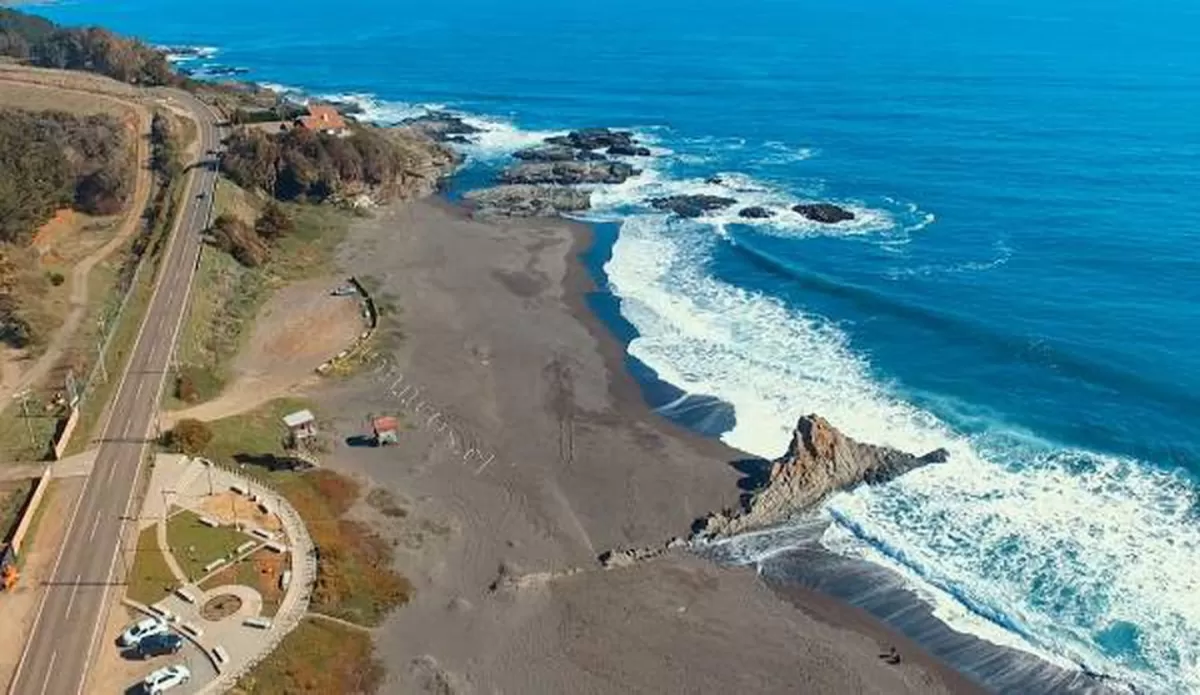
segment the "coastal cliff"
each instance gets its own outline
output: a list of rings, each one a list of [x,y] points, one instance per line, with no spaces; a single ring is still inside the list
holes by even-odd
[[[852,488],[861,483],[881,484],[923,465],[946,462],[949,452],[939,448],[920,457],[891,448],[860,443],[846,436],[819,415],[805,415],[799,419],[787,452],[772,463],[766,479],[740,508],[713,513],[698,521],[692,537],[705,539],[731,536],[780,523],[800,512],[808,510],[833,492]]]

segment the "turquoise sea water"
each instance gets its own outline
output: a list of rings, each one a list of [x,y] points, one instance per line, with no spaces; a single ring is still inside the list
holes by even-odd
[[[756,455],[780,454],[796,416],[818,411],[854,437],[919,452],[944,445],[953,459],[882,487],[839,495],[825,506],[824,547],[898,571],[951,627],[1157,693],[1200,692],[1200,534],[1196,475],[1200,472],[1200,44],[1200,4],[1175,0],[1157,2],[854,0],[568,4],[533,0],[503,3],[310,2],[129,0],[121,3],[75,2],[37,8],[59,22],[102,24],[161,43],[213,46],[218,52],[205,62],[250,68],[247,77],[321,95],[355,95],[374,119],[391,122],[435,103],[473,114],[489,130],[468,148],[477,177],[548,133],[581,126],[632,127],[657,148],[638,180],[594,192],[594,215],[614,237],[599,264],[633,336],[630,356],[685,393],[714,397],[733,407],[733,424],[707,410],[656,402],[665,413],[700,426],[726,422],[723,439]],[[671,221],[640,203],[650,195],[706,191],[780,209],[807,200],[833,200],[857,211],[856,223],[827,228],[786,213],[769,222],[742,224],[733,211],[692,222]],[[790,542],[784,534],[768,543],[745,542],[732,554],[768,566]]]

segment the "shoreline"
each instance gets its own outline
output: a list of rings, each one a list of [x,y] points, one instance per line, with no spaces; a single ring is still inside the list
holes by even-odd
[[[1082,672],[1069,672],[1029,652],[997,644],[976,635],[958,632],[934,615],[934,609],[905,585],[902,578],[884,567],[838,555],[821,547],[816,533],[805,553],[818,553],[844,568],[833,573],[863,573],[857,566],[865,566],[865,571],[887,579],[891,610],[903,603],[904,627],[896,626],[845,596],[822,590],[815,585],[828,582],[828,575],[805,582],[798,577],[764,579],[760,571],[759,580],[796,609],[827,624],[869,634],[885,643],[895,645],[908,657],[939,676],[954,692],[981,693],[997,687],[1002,693],[1011,687],[1023,688],[1026,693],[1038,692],[1035,682],[1045,689],[1039,692],[1100,694],[1113,692],[1101,679]],[[574,233],[576,241],[569,258],[567,289],[572,312],[595,339],[620,388],[624,388],[623,402],[644,411],[642,416],[717,445],[746,459],[759,458],[728,446],[713,435],[704,434],[651,407],[645,396],[645,386],[630,372],[626,341],[588,304],[588,297],[598,294],[620,301],[599,285],[596,277],[603,269],[590,267],[585,257],[595,253],[598,236],[594,224],[565,219],[561,221]],[[955,654],[982,653],[979,669],[961,667],[934,652]],[[460,214],[469,214],[465,205],[446,199],[446,203],[460,208]],[[655,379],[666,388],[684,393],[655,375]],[[921,634],[922,638],[911,637],[905,628]],[[1012,678],[1014,672],[1029,676]],[[638,363],[648,374],[654,371]]]
[[[396,565],[417,587],[414,601],[388,618],[376,642],[396,689],[420,691],[428,683],[459,684],[449,692],[469,692],[474,684],[520,692],[609,692],[720,691],[743,687],[752,673],[754,692],[895,693],[983,693],[982,689],[881,622],[850,605],[801,590],[785,597],[749,567],[727,566],[693,553],[676,551],[623,569],[600,570],[596,556],[605,550],[653,545],[687,534],[695,518],[738,501],[738,473],[731,464],[747,456],[653,411],[627,366],[624,346],[587,304],[596,282],[582,258],[597,241],[591,226],[564,220],[476,220],[451,199],[435,198],[387,209],[355,226],[339,254],[343,268],[377,279],[383,303],[396,302],[404,336],[389,346],[408,383],[419,389],[423,415],[435,410],[460,440],[495,453],[495,461],[485,467],[465,466],[440,431],[410,425],[395,447],[336,451],[334,465],[369,478],[405,499],[408,517],[384,531],[402,551]],[[358,378],[319,395],[321,408],[337,414],[334,428],[349,435],[365,413],[397,408],[376,382]],[[904,649],[899,664],[882,661],[891,646]],[[569,456],[561,451],[564,422],[569,431]]]
[[[594,292],[603,292],[583,259],[585,255],[595,251],[596,231],[592,225],[565,219],[566,227],[572,230],[575,240],[568,261],[568,276],[565,285],[572,313],[587,329],[596,341],[618,388],[624,391],[621,400],[630,407],[644,410],[639,416],[656,420],[662,426],[677,429],[703,441],[711,442],[746,459],[758,458],[728,446],[713,437],[703,435],[652,409],[644,398],[642,387],[625,366],[629,357],[625,345],[587,303],[587,297]],[[988,692],[982,685],[928,651],[918,643],[866,610],[833,596],[798,584],[766,581],[759,576],[757,580],[797,610],[829,626],[853,631],[877,640],[885,652],[889,646],[895,646],[905,657],[938,678],[954,693],[971,694]],[[743,566],[744,571],[753,571],[749,566]]]

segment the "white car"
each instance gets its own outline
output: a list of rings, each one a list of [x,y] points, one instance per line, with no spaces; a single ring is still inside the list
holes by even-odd
[[[144,692],[148,695],[155,695],[163,693],[187,682],[191,678],[190,670],[182,663],[158,669],[147,676],[142,683]]]
[[[118,645],[122,647],[132,647],[149,635],[166,633],[170,628],[165,620],[155,617],[148,617],[136,623],[125,630],[121,635],[118,641]]]

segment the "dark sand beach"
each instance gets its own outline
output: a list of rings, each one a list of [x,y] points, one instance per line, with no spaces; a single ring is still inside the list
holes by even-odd
[[[723,567],[679,550],[625,569],[601,570],[596,555],[611,548],[658,546],[687,532],[696,517],[737,502],[739,473],[729,464],[746,456],[712,439],[703,438],[651,412],[624,366],[622,347],[584,305],[591,279],[576,257],[591,241],[588,227],[555,220],[477,221],[446,201],[431,200],[390,208],[357,223],[341,252],[342,269],[367,279],[385,312],[381,348],[388,360],[376,370],[326,388],[316,399],[342,437],[363,431],[369,414],[396,413],[407,423],[397,447],[337,447],[329,465],[368,478],[396,497],[407,514],[387,516],[364,504],[360,513],[383,528],[398,548],[397,565],[417,588],[413,602],[395,612],[377,635],[378,653],[390,672],[385,692],[627,693],[631,692],[958,693],[981,690],[860,610],[800,589],[782,599],[749,569]],[[896,647],[899,664],[879,658]]]

